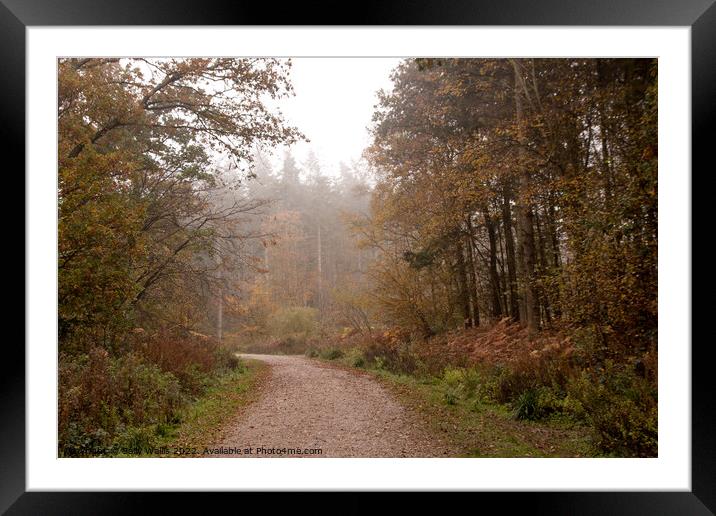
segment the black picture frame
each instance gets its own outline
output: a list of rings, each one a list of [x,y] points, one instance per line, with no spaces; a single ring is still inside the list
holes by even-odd
[[[12,156],[20,162],[13,170],[24,169],[25,125],[25,29],[30,26],[104,25],[419,25],[690,26],[692,49],[692,167],[708,178],[707,160],[716,135],[716,0],[539,0],[504,0],[490,2],[455,0],[449,3],[425,0],[402,2],[396,0],[366,1],[337,8],[337,4],[323,1],[280,5],[253,1],[125,0],[113,2],[94,0],[0,0],[0,52],[3,56],[0,77],[0,143],[7,161]],[[531,512],[557,514],[709,514],[716,512],[716,429],[712,397],[716,389],[709,359],[710,339],[695,340],[692,349],[692,492],[470,493],[479,502],[496,502],[507,512],[526,506]],[[119,512],[130,514],[147,512],[150,502],[160,501],[164,514],[177,507],[185,510],[195,503],[205,511],[232,494],[189,497],[188,493],[95,493],[25,492],[25,354],[15,341],[8,339],[3,351],[5,367],[0,376],[0,510],[12,514],[98,514]],[[364,512],[375,503],[352,494],[350,500],[342,502],[345,511]],[[696,320],[708,320],[704,312],[714,306],[713,301],[703,304],[692,303]],[[697,203],[692,201],[692,220],[714,220],[705,209],[699,215]],[[692,270],[700,256],[692,248]],[[411,497],[414,503],[423,504],[421,495]],[[257,496],[241,493],[242,500]],[[699,284],[704,291],[712,285]]]

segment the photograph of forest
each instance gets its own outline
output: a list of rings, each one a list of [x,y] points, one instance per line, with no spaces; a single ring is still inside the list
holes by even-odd
[[[70,58],[57,60],[58,198],[58,457],[657,457],[657,444],[657,170],[658,59],[628,58]]]

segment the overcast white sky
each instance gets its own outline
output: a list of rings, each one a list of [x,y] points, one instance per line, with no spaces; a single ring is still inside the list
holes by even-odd
[[[368,127],[377,101],[376,92],[381,89],[391,89],[390,72],[401,60],[393,58],[292,58],[291,78],[295,93],[294,97],[282,100],[279,106],[288,122],[298,127],[312,142],[293,145],[292,151],[300,165],[304,160],[311,148],[318,155],[323,173],[330,175],[337,173],[339,161],[349,163],[353,160],[358,160],[369,141]],[[284,153],[282,149],[277,152],[273,161],[279,167]]]

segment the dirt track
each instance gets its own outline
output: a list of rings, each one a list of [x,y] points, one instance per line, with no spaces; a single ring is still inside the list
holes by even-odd
[[[226,431],[224,437],[217,447],[254,448],[252,455],[225,454],[224,457],[274,457],[278,456],[343,457],[432,457],[450,455],[444,445],[425,430],[423,422],[396,401],[392,395],[375,380],[366,375],[342,369],[300,356],[242,355],[242,357],[264,361],[272,367],[259,399],[249,407]],[[271,449],[321,449],[321,454],[271,453]],[[261,446],[267,451],[256,454]]]

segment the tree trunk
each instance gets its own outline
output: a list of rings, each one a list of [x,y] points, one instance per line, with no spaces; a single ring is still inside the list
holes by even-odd
[[[535,211],[535,225],[537,236],[539,263],[539,273],[544,276],[548,268],[545,247],[546,245],[543,236],[542,225],[540,222],[540,216],[539,211]],[[544,320],[548,325],[551,324],[552,320],[551,308],[549,296],[547,290],[542,286],[539,290],[539,299],[541,299],[541,305],[540,313],[544,312]]]
[[[317,307],[319,311],[319,315],[322,308],[322,257],[321,234],[321,226],[319,222],[318,226],[317,237]]]
[[[483,210],[484,217],[487,230],[490,249],[489,264],[489,273],[491,288],[492,316],[496,321],[501,317],[502,313],[500,299],[500,293],[499,276],[497,270],[497,247],[495,227],[494,223],[490,215],[488,207],[486,205]]]
[[[457,239],[456,254],[457,262],[458,284],[458,290],[460,305],[464,320],[464,327],[468,328],[473,326],[473,322],[470,309],[469,286],[469,281],[467,275],[467,271],[464,253],[464,248],[460,238]]]
[[[468,274],[470,281],[470,300],[472,308],[472,321],[474,326],[480,326],[480,319],[478,293],[478,276],[475,263],[474,254],[474,239],[473,228],[471,220],[471,215],[467,215],[466,221],[468,232],[467,238],[468,250]]]
[[[516,322],[520,320],[517,291],[517,278],[515,248],[512,226],[512,216],[510,203],[511,193],[511,189],[506,182],[503,191],[502,215],[505,239],[505,247],[507,258],[509,301],[509,314],[512,320]]]
[[[223,333],[223,276],[222,272],[221,265],[219,265],[218,273],[219,283],[218,303],[217,316],[217,339],[220,343],[222,341]]]
[[[505,247],[503,241],[503,232],[498,217],[496,224],[496,230],[498,242],[499,258],[498,266],[499,264],[498,276],[500,281],[501,299],[500,298],[502,313],[509,316],[510,311],[509,302],[509,291],[507,283],[506,261],[505,254]]]
[[[514,71],[514,90],[516,122],[518,127],[518,138],[519,144],[518,151],[519,161],[518,168],[518,194],[516,200],[516,207],[518,227],[517,237],[518,243],[518,252],[522,274],[520,285],[526,326],[531,331],[536,331],[539,327],[539,309],[534,284],[535,254],[534,241],[533,212],[529,197],[530,182],[529,173],[524,163],[525,158],[524,151],[526,143],[524,133],[524,117],[521,90],[523,86],[521,66],[514,58],[512,62]]]

